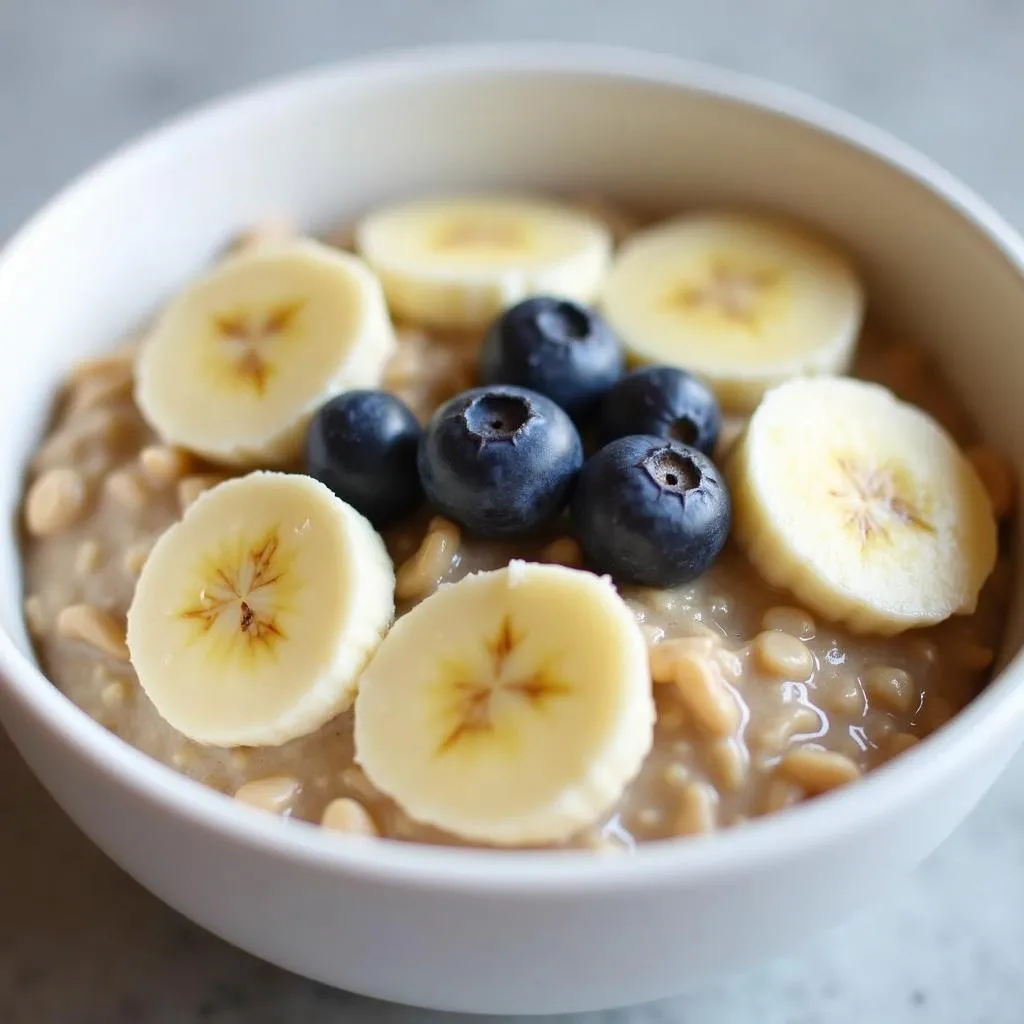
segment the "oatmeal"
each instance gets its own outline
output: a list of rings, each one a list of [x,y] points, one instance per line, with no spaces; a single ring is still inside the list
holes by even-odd
[[[583,209],[501,211],[499,232],[483,231],[482,208],[463,210],[456,235],[434,236],[445,271],[458,277],[466,245],[484,269],[465,296],[439,288],[428,261],[396,261],[396,213],[371,222],[368,260],[381,279],[310,247],[296,256],[332,286],[310,291],[310,309],[329,320],[338,288],[365,288],[371,302],[339,362],[324,349],[294,374],[277,352],[306,345],[320,320],[275,292],[258,318],[215,313],[210,376],[195,392],[171,391],[167,375],[192,372],[148,351],[141,384],[137,340],[72,369],[48,433],[31,462],[23,503],[26,621],[48,677],[88,714],[127,742],[182,773],[264,812],[310,820],[341,834],[425,842],[614,849],[741,824],[844,786],[927,738],[978,694],[998,648],[1012,571],[1008,525],[993,539],[1017,498],[1007,462],[977,439],[970,418],[925,352],[863,327],[860,288],[845,261],[815,242],[786,239],[788,285],[780,284],[763,228],[703,221],[637,233],[644,220],[590,199]],[[218,567],[180,614],[225,658],[221,678],[249,696],[214,713],[201,674],[140,686],[138,669],[155,674],[125,625],[141,576],[170,550],[169,527],[207,517],[253,467],[274,470],[284,484],[307,471],[370,517],[394,568],[366,563],[352,588],[352,635],[339,635],[311,672],[306,712],[278,708],[281,669],[256,657],[318,619],[288,587],[306,554],[284,535],[255,546],[256,558]],[[898,455],[884,438],[876,461],[867,430],[847,431],[816,492],[786,455],[758,442],[757,422],[773,413],[785,380],[807,368],[841,374],[854,358],[851,376],[883,385],[928,415],[914,430],[947,430],[962,448],[943,455],[963,478],[963,492],[913,490],[897,471]],[[580,790],[580,817],[523,809],[517,789],[496,826],[464,791],[445,801],[412,794],[433,768],[399,767],[357,741],[372,708],[414,747],[424,734],[444,756],[454,748],[489,779],[487,743],[505,737],[502,714],[521,731],[523,748],[542,750],[544,723],[560,722],[565,747],[582,761],[627,751],[605,767],[615,792]],[[587,340],[585,372],[532,360],[494,342],[502,252],[520,245],[528,227],[549,259],[576,260],[582,294],[525,311],[516,339],[540,329]],[[420,712],[378,677],[415,676],[439,650],[394,653],[405,632],[445,636],[445,622],[426,628],[441,589],[456,625],[445,662],[455,700]],[[946,567],[932,587],[909,574],[890,578],[891,597],[843,563],[844,586],[833,583],[832,550],[803,554],[790,522],[816,527],[834,496],[838,511],[822,536],[850,537],[853,565],[884,544],[889,562],[913,557],[922,574]],[[300,452],[307,408],[340,392],[367,395],[337,430],[383,424],[335,483],[331,429]],[[486,441],[516,435],[521,466],[494,444],[495,462],[481,477],[479,450],[457,457],[431,417],[444,405]],[[497,615],[471,651],[455,651],[505,575],[540,595]],[[724,239],[747,255],[736,267],[720,256],[684,288],[673,284],[664,252],[698,253]],[[702,379],[641,374],[597,415],[602,397],[626,371],[619,335],[634,358],[699,370]],[[567,755],[509,770],[572,793],[583,774]],[[778,486],[809,487],[800,515],[734,468],[754,454]],[[276,221],[247,235],[239,254],[283,252],[291,231]],[[193,313],[182,303],[143,338],[146,346],[170,345]],[[652,481],[684,511],[655,514],[628,488]],[[636,437],[665,440],[612,467],[594,457]],[[192,413],[235,371],[243,383],[228,392],[229,415]],[[549,598],[553,640],[534,644],[524,622]],[[587,302],[609,272],[608,327]],[[654,386],[687,415],[665,419],[645,389]],[[169,659],[187,642],[155,638],[153,651]],[[267,392],[280,396],[272,427],[261,419]],[[318,513],[303,506],[294,512],[297,538]],[[616,714],[598,721],[589,686]],[[241,635],[250,654],[223,653]],[[424,667],[419,693],[441,678]],[[350,534],[369,552],[374,531]],[[250,293],[239,263],[237,301]],[[612,576],[609,593],[587,569]],[[318,630],[337,629],[328,606]],[[371,690],[351,706],[362,675]],[[285,281],[285,264],[262,281]]]

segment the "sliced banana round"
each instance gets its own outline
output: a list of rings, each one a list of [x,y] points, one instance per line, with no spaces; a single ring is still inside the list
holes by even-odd
[[[654,711],[645,641],[633,616],[608,579],[564,567],[512,561],[507,568],[476,574],[441,589],[397,621],[363,675],[355,707],[356,759],[377,788],[397,801],[411,817],[468,840],[499,845],[526,845],[557,842],[606,815],[638,771],[651,746]]]
[[[972,466],[940,424],[879,385],[851,379],[810,378],[783,383],[765,396],[730,458],[728,469],[734,504],[734,534],[765,580],[794,594],[809,608],[856,631],[889,635],[973,611],[982,585],[994,567],[997,550],[996,523],[983,486]]]
[[[162,439],[219,462],[231,465],[283,465],[297,454],[309,417],[328,396],[351,388],[376,386],[396,343],[380,283],[359,258],[305,238],[265,247],[255,247],[226,259],[205,276],[188,285],[166,308],[143,344],[137,367],[136,400],[143,416]]]
[[[277,745],[314,731],[352,703],[358,675],[388,628],[394,612],[394,572],[382,540],[365,519],[318,481],[296,474],[257,472],[221,484],[206,492],[159,539],[144,565],[128,615],[127,644],[140,684],[162,718],[195,742],[217,745]]]
[[[852,264],[831,245],[783,221],[739,212],[707,212],[678,217],[630,237],[620,250],[610,270],[600,299],[603,311],[636,362],[675,365],[703,377],[712,385],[724,407],[737,411],[752,410],[766,389],[796,375],[845,372],[852,360],[863,317],[864,294]]]
[[[608,227],[595,217],[570,205],[526,197],[498,196],[425,198],[388,206],[369,214],[356,227],[356,248],[381,278],[392,313],[399,319],[435,328],[473,328],[485,326],[507,307],[531,295],[546,294],[590,303],[596,296],[610,259],[612,240]]]

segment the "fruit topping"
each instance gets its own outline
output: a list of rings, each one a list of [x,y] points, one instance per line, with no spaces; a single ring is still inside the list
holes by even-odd
[[[601,221],[567,204],[526,197],[499,195],[492,196],[423,198],[384,207],[366,216],[356,228],[357,249],[380,277],[394,316],[428,328],[483,328],[510,305],[532,295],[547,294],[583,302],[595,299],[607,268],[611,250],[611,233]]]
[[[475,574],[437,591],[396,622],[362,677],[355,707],[356,759],[376,788],[396,800],[411,817],[472,841],[505,845],[527,845],[561,841],[606,815],[638,771],[651,745],[654,711],[645,640],[631,611],[608,581],[577,569],[512,561],[507,568]]]
[[[903,402],[881,386],[855,379],[795,379],[767,393],[729,461],[728,473],[734,496],[736,537],[766,581],[791,591],[809,609],[858,631],[889,635],[974,610],[980,589],[995,565],[998,531],[989,499],[974,467],[943,428],[923,411]]]
[[[617,339],[599,314],[575,302],[545,296],[528,299],[509,309],[496,320],[483,343],[480,365],[480,382],[485,385],[508,384],[530,388],[552,399],[577,421],[594,409],[604,394],[620,377],[623,369],[623,354]]]
[[[320,408],[312,420],[306,436],[305,459],[306,472],[326,485],[339,497],[365,516],[377,527],[386,526],[415,511],[423,496],[415,463],[421,430],[414,415],[398,398],[386,392],[373,390],[354,390],[336,396]]]
[[[602,290],[601,307],[611,326],[637,361],[683,367],[709,382],[723,405],[731,411],[750,411],[768,388],[798,374],[845,373],[851,362],[862,321],[864,299],[861,285],[849,260],[828,242],[782,220],[734,212],[700,212],[677,217],[632,236],[619,251]]]
[[[650,435],[678,441],[695,448],[711,457],[717,443],[721,427],[721,416],[717,402],[711,390],[694,376],[681,369],[665,366],[650,366],[634,371],[615,384],[605,396],[600,409],[599,436],[602,445],[629,435]]]
[[[717,467],[699,450],[666,438],[640,435],[619,438],[588,459],[579,476],[571,507],[573,528],[591,567],[611,574],[618,582],[670,588],[696,578],[710,566],[725,545],[731,522],[730,493]]]
[[[470,531],[484,537],[509,537],[530,533],[554,520],[564,507],[583,460],[582,444],[577,430],[565,412],[551,400],[531,390],[510,386],[471,389],[458,395],[438,409],[426,427],[418,453],[419,475],[427,496],[434,508]]]
[[[311,413],[328,397],[351,388],[376,386],[396,343],[379,282],[360,259],[310,240],[298,239],[231,257],[189,285],[168,305],[144,341],[137,366],[136,400],[142,415],[165,443],[176,445],[219,463],[265,467],[285,465],[298,456]]]
[[[387,551],[368,521],[319,482],[301,474],[258,472],[220,484],[201,495],[159,539],[144,564],[128,614],[127,645],[140,684],[162,718],[195,742],[220,746],[277,745],[313,731],[351,705],[358,676],[390,624],[394,610],[394,572]]]

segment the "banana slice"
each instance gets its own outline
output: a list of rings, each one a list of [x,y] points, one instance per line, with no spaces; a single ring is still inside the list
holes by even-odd
[[[981,586],[994,568],[997,549],[996,523],[978,474],[942,427],[920,410],[902,402],[883,387],[856,379],[795,379],[767,393],[730,458],[728,473],[733,495],[735,536],[757,569],[772,584],[787,589],[823,617],[847,623],[854,631],[888,635],[974,611]]]
[[[277,745],[313,731],[351,704],[358,674],[388,628],[394,612],[394,573],[382,540],[364,518],[309,476],[257,471],[207,490],[159,539],[144,565],[128,615],[127,641],[132,664],[148,697],[168,724],[198,743],[219,745]]]
[[[356,758],[376,787],[396,800],[411,817],[472,841],[503,845],[526,845],[561,841],[606,814],[638,771],[651,745],[654,713],[645,641],[633,616],[608,580],[574,569],[513,561],[504,569],[478,573],[441,589],[397,621],[364,673],[355,707]]]
[[[284,465],[297,454],[310,415],[327,397],[349,388],[377,386],[396,342],[379,282],[358,258],[305,238],[247,250],[224,261],[208,274],[185,288],[163,313],[143,346],[137,368],[136,401],[145,419],[164,440],[228,465]]]
[[[529,296],[543,293],[590,303],[595,298],[609,261],[612,243],[610,230],[599,219],[566,204],[510,196],[430,198],[389,206],[370,214],[356,226],[357,249],[381,278],[391,310],[397,318],[434,328],[474,328],[487,325],[504,309]]]
[[[734,411],[752,410],[766,389],[795,375],[844,372],[851,362],[862,321],[864,300],[862,287],[849,261],[827,244],[782,221],[728,212],[685,215],[633,236],[624,244],[608,275],[601,297],[603,312],[637,362],[673,364],[704,377],[715,390],[723,406]]]

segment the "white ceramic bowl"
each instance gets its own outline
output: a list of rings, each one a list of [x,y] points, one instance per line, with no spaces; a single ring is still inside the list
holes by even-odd
[[[294,213],[308,227],[324,227],[377,200],[440,186],[525,185],[592,189],[667,203],[721,200],[765,202],[810,218],[846,242],[863,264],[874,306],[897,332],[906,326],[938,353],[993,439],[1023,435],[1024,243],[960,184],[903,145],[840,113],[776,87],[649,55],[585,48],[501,46],[415,53],[369,60],[259,89],[160,131],[93,171],[46,209],[8,246],[0,264],[0,334],[10,361],[0,380],[0,502],[14,523],[22,468],[43,426],[50,397],[72,359],[109,344],[212,256],[230,234],[269,213]],[[0,539],[0,714],[15,743],[54,798],[96,843],[152,892],[210,930],[263,958],[330,984],[392,1000],[466,1011],[543,1012],[598,1008],[661,997],[799,942],[885,892],[950,833],[1001,771],[1024,735],[1024,684],[1018,650],[1024,605],[1017,594],[999,677],[963,714],[909,754],[843,792],[712,837],[648,845],[633,856],[505,853],[354,842],[247,810],[145,758],[76,710],[38,671],[21,620],[17,533],[9,526]]]

